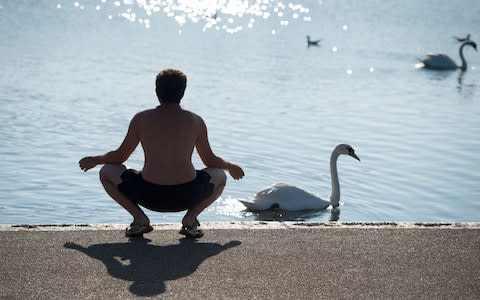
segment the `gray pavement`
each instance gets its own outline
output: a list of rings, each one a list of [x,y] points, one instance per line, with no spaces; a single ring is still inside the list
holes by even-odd
[[[143,239],[127,240],[118,226],[90,226],[38,227],[0,226],[0,299],[127,299],[152,297],[170,299],[474,299],[480,299],[480,226],[459,224],[430,225],[426,224],[403,226],[396,224],[357,224],[335,226],[308,224],[259,223],[239,227],[214,224],[204,226],[205,236],[197,241],[182,239],[174,227],[158,226]]]

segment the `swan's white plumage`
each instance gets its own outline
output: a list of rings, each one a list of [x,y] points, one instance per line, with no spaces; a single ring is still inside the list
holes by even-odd
[[[253,202],[242,200],[240,200],[248,209],[254,211],[267,210],[273,208],[271,207],[289,211],[307,210],[314,209],[324,209],[330,205],[330,201],[327,201],[320,198],[311,193],[294,186],[283,183],[277,183],[257,193],[254,197]]]
[[[332,186],[332,193],[328,200],[324,200],[309,192],[294,186],[283,183],[277,183],[259,192],[253,197],[252,201],[242,200],[238,200],[242,203],[251,211],[259,211],[273,209],[288,211],[315,210],[326,209],[329,205],[338,206],[340,198],[340,190],[336,163],[339,156],[343,154],[351,156],[358,160],[359,159],[350,145],[340,144],[333,151],[330,160],[330,166]]]

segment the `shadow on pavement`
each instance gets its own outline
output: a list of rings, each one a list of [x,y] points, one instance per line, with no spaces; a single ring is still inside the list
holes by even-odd
[[[227,249],[238,246],[242,243],[238,241],[232,241],[224,245],[213,243],[204,243],[191,239],[181,239],[179,244],[166,246],[150,245],[151,240],[141,238],[137,238],[125,243],[115,243],[97,244],[86,247],[70,242],[63,244],[65,248],[77,250],[93,258],[101,261],[107,268],[109,274],[113,277],[133,282],[129,289],[131,293],[140,296],[154,296],[165,292],[165,281],[178,279],[189,275],[193,273],[203,261],[218,254]]]

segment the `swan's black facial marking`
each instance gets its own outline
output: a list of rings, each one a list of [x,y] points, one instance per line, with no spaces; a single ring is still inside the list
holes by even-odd
[[[348,152],[348,156],[349,155],[358,160],[359,162],[360,160],[356,154],[355,153],[354,149],[351,147],[347,147]]]
[[[354,152],[354,149],[351,147],[347,147],[348,153],[348,155],[356,154]]]

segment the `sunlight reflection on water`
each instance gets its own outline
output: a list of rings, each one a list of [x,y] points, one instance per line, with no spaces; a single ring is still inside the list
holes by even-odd
[[[182,26],[189,22],[201,24],[203,32],[210,29],[222,30],[228,33],[233,33],[241,31],[245,28],[252,29],[257,19],[265,19],[278,18],[277,23],[281,26],[288,26],[290,17],[293,20],[302,20],[309,23],[312,19],[309,15],[310,9],[300,4],[289,2],[286,4],[281,1],[263,0],[250,1],[236,0],[205,0],[201,1],[179,0],[136,0],[111,1],[101,0],[96,4],[84,4],[79,1],[74,1],[73,6],[81,10],[94,9],[97,11],[105,10],[110,12],[107,18],[112,19],[114,16],[124,18],[132,22],[137,22],[143,24],[146,28],[150,28],[152,23],[151,18],[156,14],[163,14],[172,19],[180,26]],[[69,4],[63,4],[59,3],[55,6],[59,9]],[[275,34],[274,29],[271,34]]]

